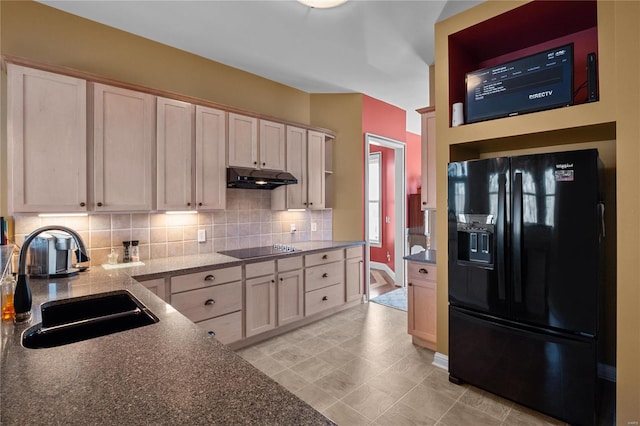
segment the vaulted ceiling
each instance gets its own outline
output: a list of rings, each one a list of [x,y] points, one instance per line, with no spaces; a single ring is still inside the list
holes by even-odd
[[[475,5],[481,1],[437,0],[389,1],[353,0],[333,9],[313,9],[292,0],[251,1],[239,0],[87,1],[41,0],[47,5],[238,68],[310,93],[362,93],[407,110],[407,131],[420,133],[419,116],[414,110],[429,104],[428,66],[434,63],[434,23]]]

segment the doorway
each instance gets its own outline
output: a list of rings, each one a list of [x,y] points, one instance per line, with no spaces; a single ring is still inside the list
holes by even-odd
[[[365,276],[371,277],[372,263],[377,269],[381,269],[396,285],[401,287],[405,285],[404,257],[405,252],[406,204],[405,173],[405,143],[381,136],[367,133],[365,139],[366,166],[364,167],[365,173],[365,250],[366,254],[365,269]],[[366,279],[366,299],[371,300],[371,281]]]

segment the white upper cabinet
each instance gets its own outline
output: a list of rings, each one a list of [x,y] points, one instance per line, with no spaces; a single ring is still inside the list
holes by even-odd
[[[286,170],[298,179],[298,184],[290,185],[277,189],[277,191],[286,191],[286,208],[293,209],[303,209],[307,208],[307,133],[306,129],[289,126],[287,126],[287,142],[286,147],[287,153]]]
[[[421,110],[421,130],[422,134],[421,157],[421,170],[422,178],[421,201],[421,209],[436,209],[436,184],[435,180],[436,174],[435,170],[436,164],[436,144],[435,133],[436,123],[435,108],[430,107]]]
[[[260,120],[259,145],[259,168],[271,170],[285,170],[285,124],[262,120]]]
[[[257,119],[252,117],[245,116],[233,113],[228,113],[229,125],[228,160],[228,165],[232,166],[250,168],[258,168],[258,136]]]
[[[194,121],[194,104],[158,97],[157,103],[157,209],[162,210],[187,210],[193,208],[194,204],[192,190],[192,168]]]
[[[325,209],[325,134],[320,132],[310,130],[308,133],[308,147],[307,151],[308,157],[308,172],[307,176],[308,180],[308,208],[313,209]]]
[[[9,212],[83,212],[87,210],[87,182],[86,81],[79,79],[7,63],[8,77],[8,172]]]
[[[224,111],[200,106],[196,106],[196,137],[195,176],[196,208],[201,209],[224,209],[226,205],[226,124]]]
[[[96,83],[90,83],[93,97],[93,128],[91,132],[93,136],[93,210],[98,211],[148,211],[152,209],[152,151],[155,132],[155,99],[153,95]]]

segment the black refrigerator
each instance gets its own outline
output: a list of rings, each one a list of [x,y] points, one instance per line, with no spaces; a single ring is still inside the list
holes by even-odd
[[[594,424],[597,419],[597,353],[598,323],[602,285],[604,222],[604,206],[601,194],[601,163],[596,149],[566,152],[486,159],[452,163],[448,164],[448,212],[449,366],[450,380],[455,383],[465,382],[570,423],[580,425]]]

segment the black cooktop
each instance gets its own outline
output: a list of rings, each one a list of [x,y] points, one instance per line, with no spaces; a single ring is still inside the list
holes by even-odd
[[[269,256],[299,252],[300,250],[290,246],[283,246],[279,245],[277,246],[267,246],[221,251],[218,253],[239,259],[245,259]]]

